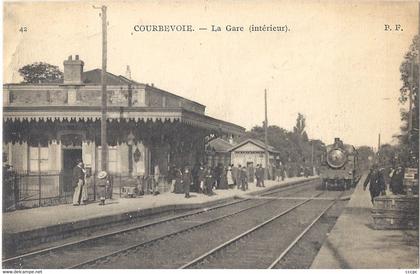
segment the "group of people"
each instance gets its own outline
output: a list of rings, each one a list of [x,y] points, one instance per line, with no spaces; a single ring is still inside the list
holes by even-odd
[[[234,165],[230,165],[230,171],[232,175],[233,184],[237,186],[237,189],[242,189],[240,190],[244,191],[248,190],[249,173],[248,173],[246,168],[239,165],[236,168]]]
[[[277,164],[272,163],[269,167],[267,171],[267,178],[277,181],[283,181],[287,177],[308,177],[314,175],[313,167],[309,165],[296,163],[292,163],[284,164],[281,161]],[[254,170],[253,172],[253,167],[248,168],[251,173],[251,179],[252,181]]]
[[[209,195],[213,195],[215,189],[226,189],[236,187],[244,191],[248,190],[248,182],[253,181],[255,176],[257,187],[264,187],[265,170],[259,163],[254,171],[254,169],[250,170],[246,167],[240,165],[236,166],[232,164],[226,167],[220,163],[213,168],[209,165],[206,166],[201,163],[192,169],[188,164],[184,168],[180,168],[175,165],[172,166],[169,171],[168,180],[171,186],[171,192],[176,193],[184,193],[186,198],[190,197],[189,191],[192,191]],[[284,173],[279,173],[278,180],[284,180]]]
[[[190,198],[191,191],[208,195],[213,195],[215,189],[226,189],[236,187],[244,191],[248,190],[248,183],[256,181],[256,187],[265,187],[264,181],[267,175],[261,164],[257,164],[256,168],[251,166],[231,165],[225,166],[221,163],[213,167],[200,163],[192,168],[188,164],[181,168],[175,165],[172,165],[166,177],[170,187],[170,191],[174,193],[185,194],[185,198]],[[87,185],[86,183],[87,173],[82,160],[78,160],[76,165],[73,170],[73,186],[74,190],[73,199],[73,205],[77,206],[86,204],[88,198]],[[138,183],[137,189],[140,195],[144,194],[145,188],[151,188],[151,193],[158,195],[158,185],[160,174],[157,164],[154,169],[154,174],[137,178]],[[106,171],[102,171],[97,174],[96,188],[100,201],[99,205],[104,205],[107,194],[107,190],[112,183],[112,179]],[[273,178],[279,181],[285,179],[285,172],[284,168],[277,168]]]
[[[283,173],[283,174],[287,174],[288,177],[308,177],[314,175],[314,172],[313,167],[304,163],[298,164],[300,163],[290,163],[286,165],[279,165],[279,166],[276,171],[279,172],[279,171]]]
[[[185,193],[185,198],[190,198],[190,191],[194,191],[199,193],[203,193],[207,195],[214,195],[213,190],[217,188],[222,189],[228,189],[227,178],[223,174],[220,169],[213,169],[209,166],[205,166],[200,164],[197,168],[193,169],[187,164],[183,169],[179,168],[174,164],[169,171],[168,180],[171,185],[171,192],[178,193]]]
[[[74,206],[86,205],[88,198],[88,192],[87,179],[88,175],[86,170],[84,167],[83,160],[77,160],[77,165],[73,169],[72,180],[74,191],[73,197],[72,201]],[[111,178],[106,171],[102,171],[98,173],[97,179],[98,179],[96,186],[97,188],[98,195],[100,199],[99,205],[105,205],[105,201],[107,196],[107,189],[112,183]]]
[[[375,163],[370,169],[369,173],[364,183],[363,188],[365,191],[369,184],[369,190],[371,197],[371,201],[373,205],[374,201],[374,198],[379,196],[386,195],[387,189],[393,194],[397,195],[400,194],[404,194],[403,182],[404,176],[404,169],[401,165],[394,168],[392,168],[390,173],[387,173],[384,168],[380,168]],[[388,180],[390,182],[387,188]],[[389,178],[387,181],[387,177]]]
[[[74,189],[73,200],[73,204],[74,206],[85,205],[88,198],[87,188],[86,181],[86,170],[84,169],[84,165],[82,160],[77,160],[77,164],[73,169],[73,174],[72,181]]]

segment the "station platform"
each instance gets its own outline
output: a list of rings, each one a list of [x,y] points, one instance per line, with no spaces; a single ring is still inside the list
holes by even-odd
[[[389,269],[408,269],[419,268],[419,235],[418,230],[375,230],[373,227],[373,219],[371,216],[372,203],[371,203],[369,190],[363,191],[363,184],[368,174],[364,174],[351,197],[349,202],[325,241],[313,262],[311,268],[316,269],[370,269],[374,268]]]
[[[183,194],[165,193],[157,195],[147,195],[134,198],[115,198],[106,201],[106,206],[99,206],[97,202],[81,206],[75,206],[68,204],[46,207],[35,208],[3,213],[2,223],[3,235],[3,248],[11,248],[25,241],[30,241],[36,238],[43,239],[56,235],[60,238],[64,235],[79,230],[91,227],[106,226],[110,224],[138,219],[166,212],[175,211],[191,210],[213,206],[222,203],[232,201],[236,197],[243,195],[255,195],[270,190],[287,186],[314,179],[319,177],[314,176],[306,178],[301,177],[295,178],[286,178],[283,182],[269,181],[265,181],[266,188],[256,187],[255,183],[250,183],[247,192],[236,188],[225,190],[215,190],[215,195],[207,196],[203,194],[191,193],[191,198],[186,199]]]

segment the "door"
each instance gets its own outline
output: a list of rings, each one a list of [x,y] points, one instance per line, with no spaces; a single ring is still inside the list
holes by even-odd
[[[62,191],[66,193],[71,192],[73,191],[72,180],[72,176],[73,168],[77,165],[77,161],[81,159],[82,159],[82,149],[63,149],[63,182]]]

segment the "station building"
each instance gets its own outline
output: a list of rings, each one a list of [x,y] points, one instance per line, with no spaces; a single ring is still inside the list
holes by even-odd
[[[264,168],[266,167],[265,156],[265,144],[259,140],[253,139],[247,139],[233,146],[228,150],[231,155],[231,163],[237,166],[239,165],[244,166],[248,166],[250,165],[255,166],[259,163]],[[280,152],[273,147],[268,144],[268,161],[270,165],[276,165],[278,160],[279,160]]]
[[[3,153],[6,163],[10,164],[17,173],[22,174],[23,185],[29,189],[39,187],[37,196],[44,197],[64,197],[70,195],[73,190],[71,180],[72,170],[77,159],[83,159],[85,166],[92,175],[100,171],[101,161],[100,131],[101,115],[101,69],[83,71],[84,62],[76,55],[74,60],[71,55],[64,63],[64,78],[62,83],[34,84],[23,83],[3,85]],[[223,136],[229,138],[242,135],[245,129],[237,125],[207,116],[203,105],[150,85],[140,83],[122,76],[106,73],[108,107],[107,116],[108,169],[111,174],[127,178],[154,174],[158,169],[163,178],[167,174],[169,166],[173,164],[182,167],[187,164],[192,165],[199,161],[205,162],[205,141],[216,136]]]

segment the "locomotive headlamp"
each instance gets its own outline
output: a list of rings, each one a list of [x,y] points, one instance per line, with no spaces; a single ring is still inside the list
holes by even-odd
[[[336,148],[328,152],[327,157],[327,162],[330,166],[334,168],[338,168],[343,167],[347,160],[347,156],[346,153],[342,150],[338,148]]]

